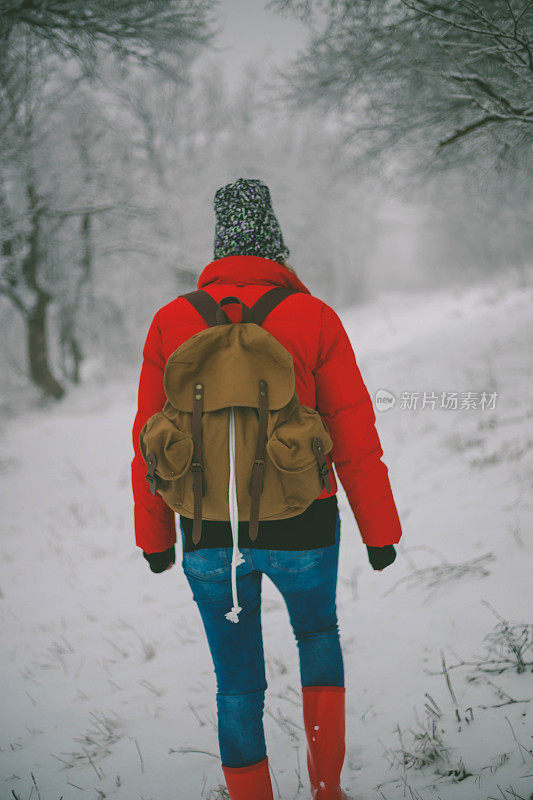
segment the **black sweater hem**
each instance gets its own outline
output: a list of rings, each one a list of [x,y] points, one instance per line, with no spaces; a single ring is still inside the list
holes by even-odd
[[[239,547],[278,550],[310,550],[335,544],[335,536],[338,508],[336,494],[327,498],[315,500],[303,513],[287,519],[259,521],[259,533],[255,541],[250,540],[248,531],[249,525],[247,521],[239,521]],[[192,519],[179,515],[183,544],[183,552],[192,552],[201,548],[231,547],[233,543],[229,521],[221,521],[203,520],[200,542],[195,546],[192,541]]]

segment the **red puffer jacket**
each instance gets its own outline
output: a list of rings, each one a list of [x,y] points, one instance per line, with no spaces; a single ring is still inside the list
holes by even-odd
[[[399,542],[402,532],[379,439],[375,426],[375,416],[371,399],[361,376],[350,342],[339,318],[332,308],[312,295],[291,270],[270,259],[247,255],[237,255],[217,259],[206,266],[199,278],[198,287],[207,291],[218,301],[227,296],[236,296],[250,307],[264,292],[277,285],[298,289],[270,313],[263,325],[293,356],[297,394],[301,404],[316,408],[324,419],[333,442],[333,448],[328,457],[332,494],[337,491],[332,461],[347,495],[364,543],[376,547]],[[161,308],[154,316],[144,345],[138,395],[138,409],[132,431],[134,456],[131,466],[136,544],[147,553],[163,551],[176,542],[175,514],[158,494],[152,496],[145,478],[146,466],[139,448],[139,434],[148,418],[162,409],[166,401],[163,385],[163,375],[166,362],[171,353],[192,335],[206,328],[206,324],[193,307],[183,298],[177,297]],[[227,315],[234,321],[240,320],[240,305],[226,306]],[[328,497],[325,488],[320,498]]]

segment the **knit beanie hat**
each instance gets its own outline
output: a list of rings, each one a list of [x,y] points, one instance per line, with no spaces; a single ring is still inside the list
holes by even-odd
[[[262,180],[238,178],[234,183],[219,188],[214,195],[214,208],[216,216],[216,230],[214,244],[214,259],[232,255],[254,255],[282,262],[290,255],[290,251],[285,245],[279,224],[272,207],[270,192],[268,187]]]

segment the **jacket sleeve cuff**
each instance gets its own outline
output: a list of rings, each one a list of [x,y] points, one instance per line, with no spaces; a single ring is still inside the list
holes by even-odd
[[[389,566],[396,558],[397,554],[394,545],[390,544],[380,547],[374,547],[366,545],[367,548],[369,561],[374,570],[379,570]]]
[[[151,571],[155,573],[163,572],[171,564],[175,563],[175,547],[173,546],[162,552],[150,553],[143,552],[144,558],[148,561]]]

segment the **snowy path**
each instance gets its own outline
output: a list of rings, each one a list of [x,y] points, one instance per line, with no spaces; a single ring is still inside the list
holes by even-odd
[[[486,602],[510,622],[533,623],[531,515],[532,440],[528,377],[530,291],[501,284],[460,293],[390,296],[344,315],[369,390],[412,391],[498,391],[496,410],[392,409],[376,416],[404,531],[395,564],[382,573],[373,573],[342,491],[342,537],[338,603],[347,677],[348,735],[344,785],[356,800],[409,797],[475,800],[533,796],[533,672],[488,674],[466,665],[449,670],[459,717],[441,671],[441,650],[448,666],[484,657],[484,638],[499,622]],[[198,616],[179,565],[163,575],[152,575],[133,542],[130,478],[130,433],[135,407],[137,374],[131,381],[79,389],[52,410],[32,412],[2,424],[0,586],[2,682],[0,748],[0,800],[11,798],[69,799],[172,800],[218,797],[222,777],[217,754],[214,674]],[[308,799],[296,650],[281,598],[265,580],[263,617],[268,676],[266,731],[273,774],[282,800]],[[425,748],[428,757],[448,746],[449,763],[438,759],[423,769],[389,763],[400,746],[398,724],[406,750],[412,745],[408,729],[422,730],[426,719],[424,704],[434,701],[440,710],[436,733],[443,744]],[[483,558],[476,572],[447,569],[448,578],[428,589],[429,572],[412,571]]]

